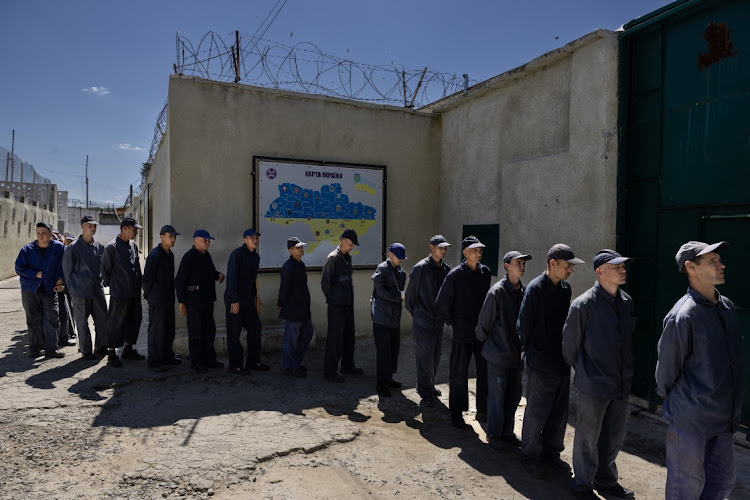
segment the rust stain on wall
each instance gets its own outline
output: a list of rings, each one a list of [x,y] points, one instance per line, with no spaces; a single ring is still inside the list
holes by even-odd
[[[733,56],[737,54],[730,36],[731,31],[725,23],[719,23],[711,22],[703,34],[703,38],[707,41],[709,52],[699,54],[698,59],[698,67],[701,71],[706,68],[722,59]]]

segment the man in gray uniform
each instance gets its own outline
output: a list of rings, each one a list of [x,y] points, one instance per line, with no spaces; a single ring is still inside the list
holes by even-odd
[[[451,246],[442,235],[434,235],[430,242],[430,255],[421,260],[412,268],[405,296],[405,307],[413,318],[413,340],[417,374],[417,392],[421,396],[423,406],[434,407],[434,397],[440,395],[440,391],[434,387],[442,352],[444,321],[441,310],[435,303],[438,292],[450,269],[444,262],[447,248]]]
[[[107,319],[107,307],[100,274],[101,264],[101,258],[104,251],[104,245],[94,239],[97,229],[98,222],[91,216],[84,216],[81,220],[81,236],[71,245],[66,248],[63,258],[63,268],[65,279],[72,301],[71,308],[78,335],[79,347],[83,359],[92,361],[97,359],[95,354],[104,355],[107,351],[107,339],[106,335]],[[93,347],[92,339],[88,324],[89,315],[93,318],[96,335]]]
[[[669,423],[666,441],[667,478],[665,495],[667,499],[705,498],[716,499],[728,497],[736,481],[733,435],[739,428],[743,397],[743,363],[741,345],[741,332],[737,313],[731,300],[721,295],[715,287],[725,282],[724,269],[719,253],[727,246],[727,242],[708,244],[691,240],[680,247],[675,257],[679,270],[688,276],[688,291],[673,307],[664,319],[662,336],[658,344],[658,361],[656,369],[657,393],[664,398],[662,414]]]
[[[574,383],[578,390],[577,421],[573,451],[574,493],[583,498],[597,498],[592,489],[620,498],[633,499],[634,493],[618,483],[618,472],[615,461],[624,441],[628,401],[633,373],[632,333],[635,326],[633,298],[619,288],[627,282],[626,263],[633,261],[608,248],[598,252],[592,261],[597,277],[595,285],[573,301],[563,330],[562,352],[567,363],[575,368]]]

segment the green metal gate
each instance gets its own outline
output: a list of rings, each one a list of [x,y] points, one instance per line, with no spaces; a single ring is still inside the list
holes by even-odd
[[[626,25],[620,36],[620,149],[617,244],[623,254],[637,257],[637,262],[631,267],[628,289],[635,299],[638,321],[635,337],[635,373],[633,393],[648,400],[654,407],[660,400],[655,393],[656,346],[661,333],[662,319],[677,299],[686,292],[687,279],[677,271],[674,255],[681,244],[689,240],[712,242],[726,240],[732,245],[721,255],[727,266],[727,283],[718,289],[737,305],[743,332],[743,352],[746,390],[743,408],[743,420],[750,423],[750,295],[746,281],[750,276],[745,265],[750,244],[750,3],[745,0],[696,0],[676,2]]]

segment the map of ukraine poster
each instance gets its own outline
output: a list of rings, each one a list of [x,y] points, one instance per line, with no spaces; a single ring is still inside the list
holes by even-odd
[[[285,246],[288,238],[295,236],[307,243],[303,260],[308,267],[321,267],[327,256],[339,243],[342,232],[347,228],[352,228],[357,232],[360,245],[352,251],[354,266],[375,266],[383,260],[384,167],[354,166],[272,160],[257,160],[258,200],[259,230],[261,234],[259,246],[261,269],[279,269],[290,256]]]

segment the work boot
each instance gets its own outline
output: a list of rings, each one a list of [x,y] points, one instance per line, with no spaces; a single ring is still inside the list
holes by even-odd
[[[107,366],[108,366],[116,368],[122,367],[122,363],[120,359],[114,351],[112,351],[108,356]]]

